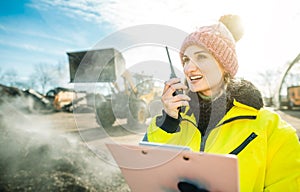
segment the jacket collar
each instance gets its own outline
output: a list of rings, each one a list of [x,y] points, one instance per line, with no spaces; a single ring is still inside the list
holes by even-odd
[[[216,100],[214,100],[218,102],[211,102],[214,111],[210,111],[215,115],[221,113],[225,116],[221,119],[217,125],[223,124],[227,122],[232,122],[228,119],[237,119],[248,118],[253,119],[252,116],[256,116],[259,109],[263,107],[263,102],[261,94],[259,90],[250,82],[246,80],[232,79],[228,84],[225,92]],[[197,93],[189,92],[188,94],[191,98],[190,106],[185,111],[186,115],[191,116],[193,113],[195,119],[197,123],[199,119],[199,110],[200,104],[205,104],[205,102],[199,97]]]
[[[234,121],[244,119],[255,120],[259,111],[260,110],[256,109],[255,108],[241,103],[235,100],[234,99],[233,104],[234,106],[230,109],[217,125],[217,127]]]

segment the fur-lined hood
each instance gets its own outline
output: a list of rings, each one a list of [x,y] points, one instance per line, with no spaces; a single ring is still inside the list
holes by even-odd
[[[261,93],[250,81],[244,80],[232,79],[229,83],[226,90],[227,100],[231,103],[232,103],[234,99],[239,102],[243,104],[247,105],[259,110],[259,109],[263,107],[263,101]]]
[[[227,85],[226,89],[224,94],[221,95],[221,97],[222,98],[216,99],[220,101],[216,103],[220,104],[223,103],[223,105],[227,105],[227,110],[229,110],[233,105],[233,101],[234,99],[239,102],[259,110],[259,109],[263,107],[263,101],[262,96],[260,92],[250,81],[237,79],[232,79]],[[188,94],[192,99],[189,105],[193,108],[198,108],[199,104],[197,101],[201,103],[201,100],[207,103],[209,101],[206,101],[200,98],[199,97],[197,93],[191,92],[189,90]],[[219,100],[224,100],[222,101]]]
[[[214,128],[217,124],[224,116],[233,106],[234,100],[238,101],[238,102],[243,104],[254,108],[258,110],[263,107],[263,102],[262,97],[260,92],[251,82],[244,80],[232,79],[227,85],[226,89],[224,90],[222,94],[214,99],[210,99],[204,98],[197,93],[193,92],[188,92],[188,95],[192,98],[188,105],[190,106],[186,112],[187,116],[188,115],[194,114],[199,129],[202,134],[205,134],[206,131]]]

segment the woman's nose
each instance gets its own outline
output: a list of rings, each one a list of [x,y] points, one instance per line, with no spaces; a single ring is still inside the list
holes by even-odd
[[[198,69],[197,65],[193,62],[192,61],[189,61],[185,64],[184,69],[184,70],[187,74],[189,72],[196,71]]]

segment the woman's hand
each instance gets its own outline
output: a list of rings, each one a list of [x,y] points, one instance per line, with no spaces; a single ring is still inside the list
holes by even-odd
[[[161,99],[163,106],[165,112],[170,116],[176,119],[178,119],[178,117],[179,107],[184,106],[189,106],[188,100],[189,101],[190,101],[190,97],[186,96],[188,95],[180,94],[176,95],[174,94],[176,90],[186,90],[187,88],[187,86],[180,82],[180,78],[173,78],[165,82],[165,85]]]

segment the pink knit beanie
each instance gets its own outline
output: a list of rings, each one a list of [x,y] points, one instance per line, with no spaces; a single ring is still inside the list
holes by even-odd
[[[225,71],[229,73],[233,78],[237,72],[238,68],[238,64],[237,57],[235,49],[235,42],[241,38],[243,34],[243,30],[241,25],[240,18],[236,15],[225,15],[220,18],[219,23],[213,25],[201,27],[196,31],[188,35],[183,42],[181,47],[180,56],[181,59],[186,48],[191,45],[199,45],[205,47],[215,58],[223,66]]]

